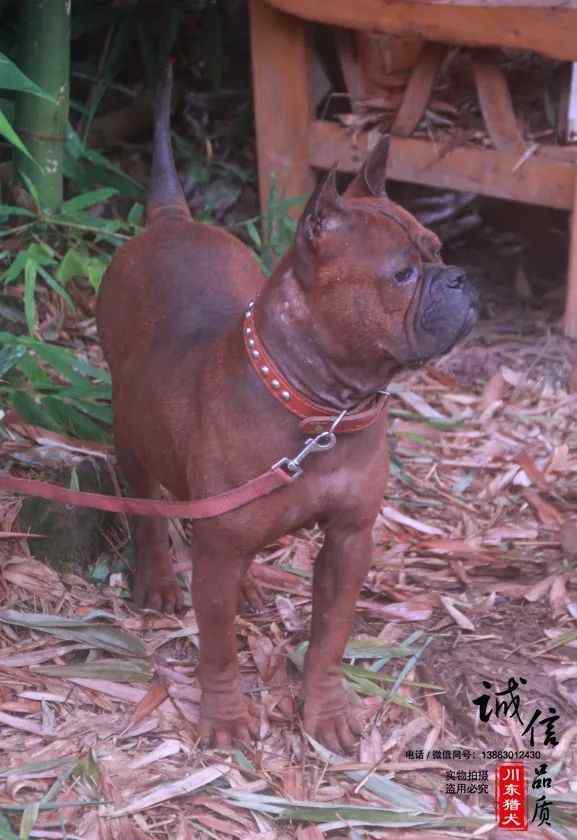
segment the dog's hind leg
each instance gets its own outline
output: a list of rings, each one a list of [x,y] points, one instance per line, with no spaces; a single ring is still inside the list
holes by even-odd
[[[172,613],[182,609],[182,594],[169,555],[168,524],[166,518],[134,516],[131,522],[135,561],[133,588],[133,596],[137,607]],[[130,487],[131,494],[139,498],[159,498],[160,485],[153,480],[142,466],[131,449],[121,445],[117,439],[116,445],[119,464],[122,472]]]

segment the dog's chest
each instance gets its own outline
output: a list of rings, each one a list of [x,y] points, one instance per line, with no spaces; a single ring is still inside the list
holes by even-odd
[[[362,453],[356,452],[357,447],[353,441],[339,441],[343,448],[312,456],[305,466],[302,476],[292,483],[238,510],[217,519],[194,523],[194,530],[202,544],[212,551],[232,552],[245,557],[252,556],[284,535],[318,524],[324,529],[332,526],[353,528],[374,520],[386,489],[388,470],[386,435],[371,435],[373,446],[362,446]]]

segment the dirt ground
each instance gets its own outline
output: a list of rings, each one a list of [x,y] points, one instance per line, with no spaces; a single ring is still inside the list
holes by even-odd
[[[306,736],[299,721],[300,669],[310,615],[312,562],[322,538],[316,530],[287,537],[255,559],[253,575],[263,594],[260,608],[246,607],[237,621],[244,687],[261,706],[259,743],[227,753],[198,748],[197,628],[193,610],[178,618],[137,613],[129,601],[126,572],[117,560],[129,543],[123,522],[107,532],[107,550],[88,559],[88,568],[57,571],[44,561],[32,538],[21,538],[17,500],[4,497],[1,508],[0,713],[0,837],[87,838],[329,838],[506,837],[494,828],[494,771],[498,761],[522,757],[530,791],[528,837],[577,838],[577,529],[570,521],[577,513],[577,427],[577,346],[560,333],[566,236],[563,218],[539,215],[521,230],[516,209],[485,203],[476,207],[483,224],[449,245],[448,256],[474,266],[483,299],[483,319],[469,338],[441,362],[395,380],[390,406],[391,486],[374,530],[374,562],[357,607],[354,634],[346,654],[345,678],[357,697],[365,727],[355,756],[335,756]],[[14,435],[9,451],[35,458],[56,448],[31,427],[26,434]],[[171,531],[175,562],[187,587],[190,580],[185,528],[173,523]],[[505,691],[513,678],[519,703],[496,709],[494,692]],[[552,782],[543,810],[542,791],[530,786],[543,763]],[[481,722],[475,699],[488,693],[489,721]],[[541,721],[553,715],[553,738]],[[400,189],[410,207],[420,198]]]

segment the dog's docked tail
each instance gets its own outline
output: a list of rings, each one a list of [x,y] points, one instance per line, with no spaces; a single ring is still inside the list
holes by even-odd
[[[181,184],[176,171],[171,141],[170,120],[173,69],[171,61],[167,65],[157,93],[154,116],[154,133],[152,169],[146,208],[149,223],[167,211],[189,218],[190,214]]]

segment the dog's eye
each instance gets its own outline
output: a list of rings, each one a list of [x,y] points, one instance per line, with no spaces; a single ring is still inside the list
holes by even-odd
[[[394,279],[397,283],[401,284],[406,283],[415,278],[417,271],[415,267],[408,267],[396,272],[394,275]]]

